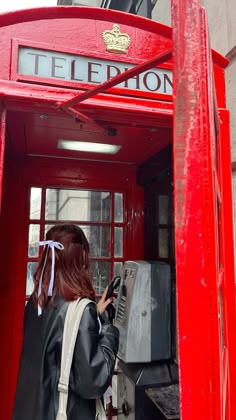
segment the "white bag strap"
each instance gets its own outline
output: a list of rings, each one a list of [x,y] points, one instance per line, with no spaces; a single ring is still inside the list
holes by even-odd
[[[107,420],[107,418],[103,405],[101,401],[101,399],[97,399],[96,402],[96,415],[95,419],[98,420]]]
[[[90,299],[84,298],[82,299],[78,299],[74,301],[69,303],[65,319],[63,335],[62,351],[61,364],[61,369],[59,382],[58,386],[59,394],[59,406],[57,415],[56,420],[67,420],[67,416],[66,412],[67,408],[68,393],[68,389],[69,379],[75,344],[78,332],[81,319],[85,308],[88,304],[92,302]]]

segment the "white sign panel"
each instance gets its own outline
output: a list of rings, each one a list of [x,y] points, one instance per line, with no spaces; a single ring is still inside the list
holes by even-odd
[[[65,81],[70,81],[80,83],[100,84],[125,71],[135,66],[130,64],[93,58],[68,54],[26,47],[20,47],[18,59],[18,74],[43,78]],[[172,93],[172,71],[159,68],[153,68],[125,81],[116,87],[171,95]]]

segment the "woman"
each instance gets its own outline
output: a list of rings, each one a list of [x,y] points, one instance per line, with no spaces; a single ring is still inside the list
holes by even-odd
[[[83,232],[77,225],[57,225],[50,229],[46,236],[46,241],[38,244],[46,245],[35,274],[35,289],[26,306],[24,321],[24,338],[14,408],[13,420],[55,420],[58,408],[58,383],[60,372],[60,366],[64,320],[69,302],[81,297],[86,297],[94,300],[95,296],[89,273],[89,244]],[[111,324],[101,326],[97,311],[101,313],[105,310],[111,299],[105,300],[105,291],[102,298],[97,306],[93,303],[88,305],[83,314],[76,342],[70,377],[67,411],[68,420],[95,420],[95,400],[103,395],[110,383],[118,349],[118,330]]]

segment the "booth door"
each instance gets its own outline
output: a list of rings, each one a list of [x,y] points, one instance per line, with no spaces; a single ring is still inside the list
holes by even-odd
[[[210,49],[205,12],[198,0],[193,5],[192,1],[184,0],[180,2],[174,0],[173,16],[175,89],[174,160],[176,260],[178,322],[178,339],[181,399],[181,420],[197,419],[232,420],[236,418],[235,391],[235,297],[234,274],[230,146],[228,112],[224,110],[218,111],[217,105],[212,64],[212,54]],[[185,40],[185,33],[190,35]],[[180,15],[175,12],[181,10]]]

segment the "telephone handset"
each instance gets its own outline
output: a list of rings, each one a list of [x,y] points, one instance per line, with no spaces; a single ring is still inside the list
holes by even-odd
[[[121,277],[119,276],[115,276],[110,283],[108,289],[105,300],[106,300],[112,297],[113,294],[115,289],[117,289],[119,286],[121,281]],[[110,322],[112,323],[113,320],[115,316],[115,309],[112,303],[111,303],[107,306],[106,311],[107,311]]]

